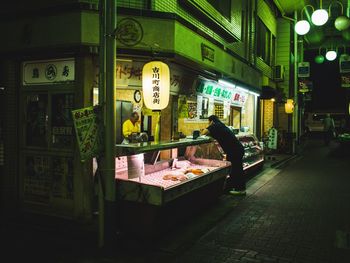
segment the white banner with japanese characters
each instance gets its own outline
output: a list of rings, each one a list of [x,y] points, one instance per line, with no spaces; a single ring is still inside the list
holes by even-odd
[[[23,85],[29,85],[52,84],[58,84],[66,82],[70,82],[75,80],[75,62],[74,58],[65,58],[63,59],[48,60],[32,61],[26,61],[22,63],[23,75]]]

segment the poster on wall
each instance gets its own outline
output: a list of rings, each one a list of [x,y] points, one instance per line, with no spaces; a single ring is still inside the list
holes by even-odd
[[[50,199],[51,189],[52,180],[49,171],[49,160],[47,156],[42,156],[36,155],[38,156],[26,156],[25,160],[24,183],[24,197],[25,201],[31,202],[44,203],[49,203]]]
[[[189,110],[188,106],[187,99],[186,95],[179,95],[178,102],[178,117],[181,118],[188,118],[188,114]]]
[[[48,122],[46,118],[48,111],[48,96],[45,94],[31,94],[26,97],[26,112],[25,116],[26,122],[25,130],[26,136],[26,146],[39,146],[43,147],[47,146],[47,142]]]
[[[102,119],[100,115],[101,113],[99,107],[92,107],[82,108],[84,109],[73,110],[72,113],[77,142],[79,147],[81,161],[85,161],[90,158],[99,156],[102,152],[103,148],[102,127]]]
[[[65,148],[71,148],[73,145],[73,122],[71,112],[74,106],[74,94],[66,93],[61,94],[56,94],[52,95],[51,111],[52,113],[52,121],[51,125],[52,129],[52,144],[54,147]]]
[[[67,199],[73,199],[73,162],[72,158],[56,156],[52,158],[52,193],[53,197]]]
[[[188,102],[188,118],[191,119],[197,119],[197,102]]]
[[[197,118],[201,118],[202,114],[203,102],[203,96],[198,95],[197,98]]]
[[[228,101],[224,101],[224,119],[227,119],[229,117],[230,113],[230,103]]]
[[[209,98],[208,103],[208,116],[210,116],[214,114],[215,112],[215,107],[214,100],[213,98]]]

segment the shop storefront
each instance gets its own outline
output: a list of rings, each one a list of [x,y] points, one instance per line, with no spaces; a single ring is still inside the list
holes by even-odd
[[[48,213],[54,207],[57,213],[72,213],[74,205],[74,183],[73,176],[75,167],[74,162],[74,148],[73,125],[71,112],[74,108],[75,100],[75,61],[73,57],[64,59],[33,61],[26,61],[22,63],[22,81],[20,101],[21,112],[25,113],[21,117],[21,131],[23,135],[21,139],[20,166],[22,170],[20,180],[21,189],[20,193],[24,209],[35,206],[39,206],[42,213],[46,207]]]
[[[226,125],[230,126],[238,132],[247,132],[255,134],[256,128],[257,102],[258,94],[247,89],[240,85],[225,81],[221,81],[217,82],[203,78],[198,78],[195,83],[195,93],[188,95],[179,95],[179,131],[190,136],[193,130],[206,128],[208,124],[208,117],[214,114],[218,116]]]

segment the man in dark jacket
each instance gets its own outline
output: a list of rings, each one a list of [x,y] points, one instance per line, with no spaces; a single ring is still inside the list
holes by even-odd
[[[228,188],[234,188],[230,191],[230,194],[237,195],[246,195],[246,185],[245,178],[243,170],[243,161],[244,149],[242,145],[233,132],[223,123],[219,119],[216,115],[212,115],[208,118],[209,122],[209,126],[202,131],[202,135],[208,135],[214,138],[219,144],[223,150],[226,154],[226,159],[231,162],[231,168],[230,177],[228,178],[227,185]]]

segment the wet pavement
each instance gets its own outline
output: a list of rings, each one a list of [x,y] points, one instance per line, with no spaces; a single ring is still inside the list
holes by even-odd
[[[17,217],[1,225],[1,234],[2,250],[10,256],[10,262],[18,262],[20,257],[38,262],[169,262],[177,263],[196,262],[260,262],[341,263],[350,262],[350,156],[342,151],[336,141],[326,148],[320,139],[310,139],[305,142],[298,155],[276,155],[265,163],[265,168],[249,180],[247,197],[236,197],[224,194],[212,205],[198,214],[166,231],[164,235],[155,239],[143,240],[119,237],[112,249],[106,250],[98,249],[96,233],[62,220],[42,219],[38,222],[32,215],[24,220]],[[86,229],[92,229],[87,224]]]

